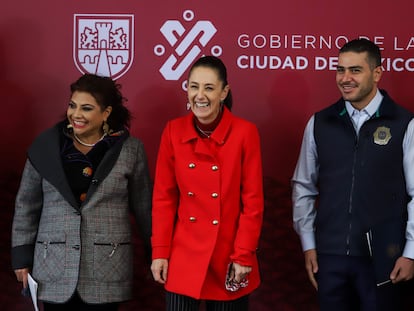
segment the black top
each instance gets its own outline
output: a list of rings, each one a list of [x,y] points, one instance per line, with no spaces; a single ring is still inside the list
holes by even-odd
[[[77,201],[79,208],[85,199],[86,195],[95,172],[106,152],[124,135],[123,130],[106,136],[94,146],[92,148],[87,154],[83,154],[74,146],[71,134],[65,129],[63,130],[61,143],[61,155],[62,163],[68,183]]]

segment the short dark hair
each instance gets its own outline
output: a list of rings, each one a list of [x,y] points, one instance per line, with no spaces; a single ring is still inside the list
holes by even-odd
[[[111,130],[119,130],[123,128],[130,128],[131,112],[123,105],[127,100],[120,92],[121,85],[112,80],[111,78],[88,73],[83,75],[69,86],[72,95],[75,91],[88,93],[92,95],[103,110],[109,106],[113,108],[108,118],[107,122]]]
[[[381,53],[379,48],[376,44],[369,40],[364,38],[355,39],[350,41],[343,45],[339,52],[340,54],[346,52],[351,52],[360,53],[367,52],[368,58],[367,60],[370,65],[371,69],[381,66]]]
[[[189,72],[189,77],[194,69],[198,67],[205,67],[210,68],[216,71],[218,75],[219,79],[219,80],[223,82],[223,87],[227,86],[228,85],[227,78],[227,70],[222,60],[217,57],[213,56],[202,56],[192,65]],[[230,89],[226,97],[223,102],[224,106],[225,105],[230,111],[232,107],[232,97]]]

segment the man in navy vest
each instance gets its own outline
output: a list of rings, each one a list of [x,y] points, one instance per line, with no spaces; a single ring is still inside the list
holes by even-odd
[[[401,283],[414,277],[414,127],[413,114],[396,104],[385,91],[377,88],[382,75],[380,50],[371,40],[357,39],[347,43],[340,49],[336,74],[336,81],[342,97],[339,101],[311,117],[305,130],[298,162],[292,180],[293,217],[295,230],[299,234],[304,252],[306,269],[311,282],[317,291],[321,311],[351,311],[402,310]]]

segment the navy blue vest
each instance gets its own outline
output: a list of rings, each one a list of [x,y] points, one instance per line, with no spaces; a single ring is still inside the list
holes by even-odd
[[[413,116],[410,112],[395,104],[385,91],[381,91],[384,97],[376,114],[363,124],[358,137],[345,107],[345,103],[342,99],[333,105],[315,114],[314,133],[319,161],[319,198],[317,207],[316,228],[316,248],[319,253],[330,254],[362,256],[369,255],[366,232],[377,225],[392,220],[397,220],[405,228],[406,211],[408,200],[403,169],[403,156],[402,143],[407,126]]]

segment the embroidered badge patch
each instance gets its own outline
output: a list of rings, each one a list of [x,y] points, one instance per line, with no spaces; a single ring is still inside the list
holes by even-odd
[[[374,139],[374,143],[380,145],[384,145],[388,144],[388,143],[392,137],[390,130],[390,128],[383,126],[377,128],[373,135]]]

